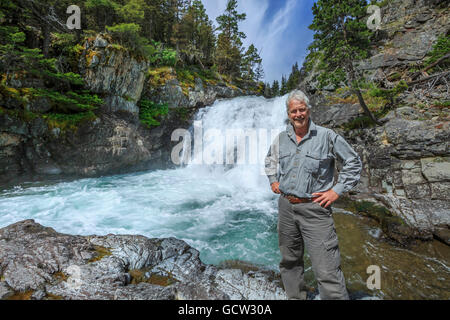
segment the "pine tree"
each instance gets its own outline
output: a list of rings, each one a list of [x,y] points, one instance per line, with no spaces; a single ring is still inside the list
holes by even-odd
[[[380,124],[368,108],[364,100],[360,90],[360,79],[353,65],[353,62],[367,57],[369,52],[370,36],[371,34],[366,25],[366,0],[342,0],[337,2],[332,0],[319,0],[313,5],[312,9],[314,16],[313,23],[308,27],[315,31],[314,40],[311,46],[311,51],[321,51],[323,54],[323,58],[320,64],[321,74],[318,78],[322,86],[331,84],[337,87],[343,82],[349,85],[354,94],[358,97],[358,101],[366,114],[373,122]]]
[[[279,82],[276,80],[274,80],[272,85],[271,92],[272,96],[275,97],[280,95],[280,89]]]
[[[209,19],[206,13],[206,10],[200,0],[194,0],[181,19],[179,24],[176,26],[174,34],[174,40],[180,56],[183,61],[189,64],[200,64],[203,69],[206,65],[211,66],[213,62],[214,44],[215,40],[212,23]]]
[[[241,67],[241,75],[244,80],[253,81],[257,82],[264,76],[261,63],[263,62],[255,46],[251,44],[245,53],[242,58]]]
[[[239,30],[238,22],[245,20],[246,14],[237,12],[237,0],[228,0],[224,14],[216,18],[219,25],[217,30],[221,31],[218,37],[215,60],[219,73],[225,74],[234,77],[240,76],[240,70],[242,55],[242,39],[246,38],[245,34]]]
[[[282,76],[280,91],[280,95],[282,96],[288,93],[287,82],[285,75]]]
[[[287,91],[289,92],[295,89],[299,83],[300,81],[300,72],[298,67],[298,63],[297,62],[292,66],[292,70],[287,82],[286,87],[287,85]]]

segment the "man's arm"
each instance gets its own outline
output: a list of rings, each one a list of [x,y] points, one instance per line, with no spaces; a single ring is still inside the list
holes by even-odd
[[[272,190],[276,193],[280,193],[278,187],[279,186],[278,179],[278,174],[279,152],[279,136],[277,136],[271,146],[265,158],[265,172],[269,180]]]
[[[362,170],[362,163],[359,156],[353,148],[346,142],[344,138],[339,135],[335,133],[333,137],[333,151],[334,153],[342,163],[343,167],[339,174],[337,184],[331,189],[335,192],[340,196],[344,193],[349,191],[358,184],[360,179],[360,175]]]
[[[352,189],[359,181],[362,168],[362,163],[358,155],[351,146],[347,143],[343,137],[333,132],[330,138],[333,145],[333,153],[337,159],[343,163],[343,167],[339,174],[337,184],[331,189],[325,192],[315,193],[311,195],[318,197],[313,201],[318,203],[326,208],[339,198],[344,193]]]

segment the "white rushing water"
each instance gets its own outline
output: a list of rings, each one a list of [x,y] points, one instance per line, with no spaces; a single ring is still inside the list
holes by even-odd
[[[140,234],[150,237],[174,237],[184,240],[200,251],[202,260],[207,263],[217,263],[229,259],[244,260],[276,269],[279,261],[276,228],[277,214],[276,195],[271,192],[268,180],[261,169],[273,134],[284,128],[286,116],[284,97],[267,100],[261,97],[241,97],[230,100],[218,101],[211,106],[201,109],[196,116],[197,124],[203,131],[202,149],[192,148],[196,152],[188,165],[172,170],[160,170],[48,184],[29,183],[0,192],[0,228],[24,219],[35,219],[38,223],[52,227],[59,232],[84,235],[125,234]],[[226,153],[235,152],[234,145],[227,144],[225,138],[227,129],[251,129],[260,138],[257,142],[258,148],[250,150],[257,143],[246,139],[246,156],[250,156],[252,150],[256,151],[258,163],[254,164],[249,159],[242,165],[209,164],[211,159],[219,159],[221,149],[225,160]],[[199,143],[192,135],[193,142]]]

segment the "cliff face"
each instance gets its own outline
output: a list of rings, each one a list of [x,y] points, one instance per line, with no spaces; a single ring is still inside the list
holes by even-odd
[[[450,29],[450,14],[448,5],[441,1],[407,1],[392,1],[382,9],[382,23],[372,50],[372,55],[369,59],[355,63],[365,79],[385,88],[392,88],[402,79],[409,83],[409,88],[398,96],[390,111],[381,118],[382,126],[366,128],[358,128],[357,121],[362,119],[363,113],[358,103],[345,90],[329,91],[320,91],[317,87],[316,77],[318,73],[314,70],[306,74],[300,86],[310,94],[314,104],[313,119],[319,124],[332,128],[341,134],[355,147],[362,159],[364,166],[361,182],[353,194],[354,198],[375,198],[406,222],[415,231],[408,231],[410,237],[429,238],[436,237],[450,245],[450,156],[449,149],[450,133],[448,99],[450,91],[448,85],[449,78],[448,69],[440,68],[433,72],[419,72],[439,37],[448,36]]]
[[[75,125],[64,125],[52,123],[39,116],[25,117],[9,112],[0,112],[0,182],[5,183],[19,181],[25,179],[46,179],[52,177],[75,176],[93,176],[118,173],[155,168],[164,168],[171,165],[170,158],[171,147],[177,143],[171,141],[171,134],[174,128],[188,128],[189,122],[197,108],[212,104],[217,98],[231,98],[245,93],[241,89],[229,87],[225,83],[213,84],[205,83],[200,79],[195,79],[195,86],[184,91],[176,78],[159,85],[156,91],[151,84],[148,76],[149,62],[134,57],[129,51],[110,42],[110,38],[104,34],[100,34],[86,41],[79,59],[79,70],[85,82],[86,88],[102,97],[104,104],[96,111],[95,118],[81,121]],[[138,102],[142,97],[169,105],[169,114],[162,119],[160,126],[150,129],[140,123]],[[30,103],[28,110],[45,112],[49,110],[48,103],[45,99],[39,99]],[[25,82],[16,84],[20,87],[24,86]]]

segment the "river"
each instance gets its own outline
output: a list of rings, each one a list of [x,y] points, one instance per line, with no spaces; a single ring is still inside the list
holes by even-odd
[[[149,237],[175,237],[183,240],[200,251],[200,257],[204,263],[219,264],[226,260],[240,260],[277,271],[280,258],[277,242],[276,226],[277,222],[277,196],[271,192],[267,179],[261,169],[267,148],[274,134],[285,127],[285,97],[267,100],[260,97],[241,97],[230,100],[218,101],[211,106],[201,109],[196,116],[195,128],[191,128],[192,156],[186,159],[185,164],[176,169],[152,171],[70,181],[30,183],[25,183],[0,190],[0,228],[24,219],[34,219],[40,224],[52,227],[58,232],[83,235],[126,234],[140,234]],[[334,217],[340,242],[342,265],[349,291],[359,292],[382,299],[450,299],[450,247],[436,241],[419,243],[408,249],[398,247],[382,239],[381,232],[374,222],[341,209],[334,208]],[[226,133],[236,133],[230,129],[245,129],[247,134],[257,136],[256,142],[247,137],[242,154],[246,160],[240,163],[232,153],[237,154],[235,145],[227,144]],[[371,264],[381,269],[381,289],[368,290],[366,283],[369,275],[366,271]],[[306,258],[306,278],[309,285],[315,286],[313,273]],[[188,139],[179,142],[186,147]],[[200,144],[197,137],[203,137]]]

